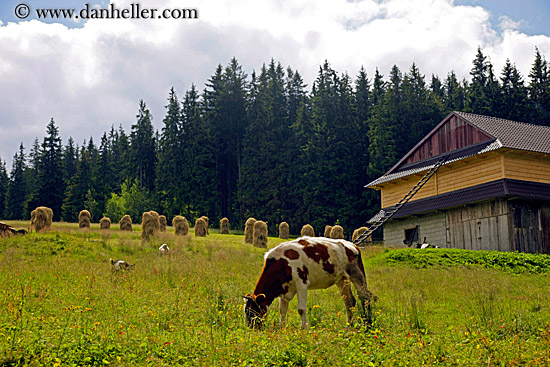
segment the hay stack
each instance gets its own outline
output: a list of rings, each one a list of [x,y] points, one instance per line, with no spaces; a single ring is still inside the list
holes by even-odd
[[[100,229],[103,230],[109,230],[111,225],[111,221],[110,218],[106,217],[102,217],[100,221]]]
[[[343,227],[342,227],[339,225],[334,225],[331,231],[330,238],[335,239],[344,239],[344,234]]]
[[[288,239],[289,237],[289,227],[288,223],[284,222],[281,222],[279,226],[279,238],[284,239]]]
[[[87,210],[81,210],[78,217],[79,223],[79,228],[85,228],[90,229],[91,221],[91,215],[89,211]]]
[[[141,233],[142,240],[149,240],[150,236],[156,236],[160,231],[160,225],[159,214],[155,211],[150,211],[148,212],[144,212],[142,216],[142,235]]]
[[[253,243],[254,247],[267,248],[268,234],[268,230],[267,225],[265,222],[261,221],[257,221],[254,223],[253,230]]]
[[[129,215],[125,215],[119,220],[120,230],[127,231],[132,231],[132,221],[130,216]]]
[[[35,229],[37,232],[49,230],[51,226],[53,217],[53,213],[52,209],[45,207],[37,207],[31,214],[31,227]]]
[[[352,241],[354,241],[361,235],[369,229],[368,227],[361,227],[355,230],[354,231],[352,237]],[[370,235],[367,239],[367,241],[372,241],[372,235]]]
[[[225,217],[220,220],[220,234],[229,234],[229,220]]]
[[[245,243],[249,243],[252,244],[253,242],[253,230],[256,219],[251,217],[249,218],[248,218],[245,224]]]
[[[207,236],[209,233],[209,229],[208,231],[209,225],[209,218],[205,216],[202,216],[201,219],[203,219],[205,221],[206,227],[206,232]]]
[[[160,228],[160,232],[166,232],[167,220],[165,215],[160,215],[159,218]]]
[[[332,226],[328,225],[326,225],[325,228],[324,233],[324,237],[329,238],[331,238],[331,232],[333,228]]]
[[[309,224],[307,224],[303,226],[301,232],[301,236],[306,236],[315,237],[315,233],[313,227]]]
[[[207,233],[207,226],[206,221],[202,218],[198,218],[195,222],[195,236],[198,237],[206,237]]]
[[[187,235],[189,231],[189,224],[186,218],[182,216],[178,215],[177,215],[172,219],[172,224],[175,230],[175,234],[178,235]]]

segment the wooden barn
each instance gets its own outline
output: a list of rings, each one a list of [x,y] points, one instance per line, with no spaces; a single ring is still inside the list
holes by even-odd
[[[396,205],[443,156],[445,161],[419,191],[384,224],[384,243],[390,246],[401,246],[426,242],[444,247],[481,250],[517,251],[536,253],[550,253],[550,127],[541,126],[462,112],[452,112],[385,174],[366,186],[381,191],[381,212],[369,221],[373,223]]]

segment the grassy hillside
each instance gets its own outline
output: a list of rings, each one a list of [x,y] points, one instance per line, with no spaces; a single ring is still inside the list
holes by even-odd
[[[278,306],[276,301],[268,314],[267,326],[261,332],[244,327],[241,295],[252,291],[262,267],[264,250],[243,244],[243,236],[212,234],[206,238],[176,237],[170,231],[148,244],[141,244],[138,226],[131,234],[113,230],[102,233],[96,228],[81,232],[75,224],[56,223],[51,233],[0,239],[0,365],[104,365],[123,366],[148,365],[251,366],[480,365],[550,365],[550,280],[546,271],[513,272],[470,265],[418,266],[412,259],[422,255],[442,262],[450,253],[373,249],[363,251],[369,286],[379,298],[374,326],[367,328],[360,322],[347,326],[344,308],[336,287],[309,293],[308,306],[309,330],[301,330],[295,299],[291,303],[286,329],[278,329]],[[109,258],[125,260],[136,264],[134,272],[113,273],[108,262]],[[157,249],[161,243],[167,243],[173,250],[171,256],[160,256]],[[272,247],[282,241],[270,237],[268,246]],[[25,227],[27,223],[19,222],[16,226]]]

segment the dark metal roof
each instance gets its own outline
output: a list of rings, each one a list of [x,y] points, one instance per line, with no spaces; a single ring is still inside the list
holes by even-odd
[[[469,113],[455,111],[450,114],[426,136],[429,136],[442,126],[453,114],[465,120],[494,138],[494,139],[450,152],[445,165],[469,157],[502,148],[507,148],[531,151],[543,153],[550,153],[550,127],[519,122],[503,119]],[[441,156],[432,157],[401,167],[399,166],[417,147],[423,143],[426,138],[424,138],[384,175],[369,183],[364,187],[370,187],[431,169]]]
[[[398,218],[416,214],[420,214],[438,210],[446,209],[466,204],[502,197],[514,197],[538,200],[550,201],[550,184],[536,183],[535,182],[507,179],[499,180],[426,198],[410,202],[403,206],[392,218]],[[392,208],[390,207],[384,209],[368,221],[370,224],[383,216],[383,212]]]
[[[459,116],[480,129],[499,140],[503,147],[544,153],[550,153],[550,127],[508,120],[499,118],[480,115],[469,113],[455,111],[454,114]]]

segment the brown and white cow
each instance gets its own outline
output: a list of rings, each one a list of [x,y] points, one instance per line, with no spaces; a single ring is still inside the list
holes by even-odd
[[[324,289],[336,284],[339,288],[346,307],[348,323],[352,320],[352,310],[356,302],[351,289],[350,281],[354,284],[362,305],[366,312],[367,322],[372,322],[371,304],[376,298],[367,287],[366,278],[359,248],[348,241],[340,239],[330,239],[322,237],[305,237],[282,243],[265,254],[264,267],[252,295],[245,295],[245,318],[248,326],[259,328],[268,309],[275,298],[279,297],[280,325],[285,325],[289,302],[297,293],[298,299],[298,311],[301,317],[301,326],[306,328],[307,293],[309,289]]]

